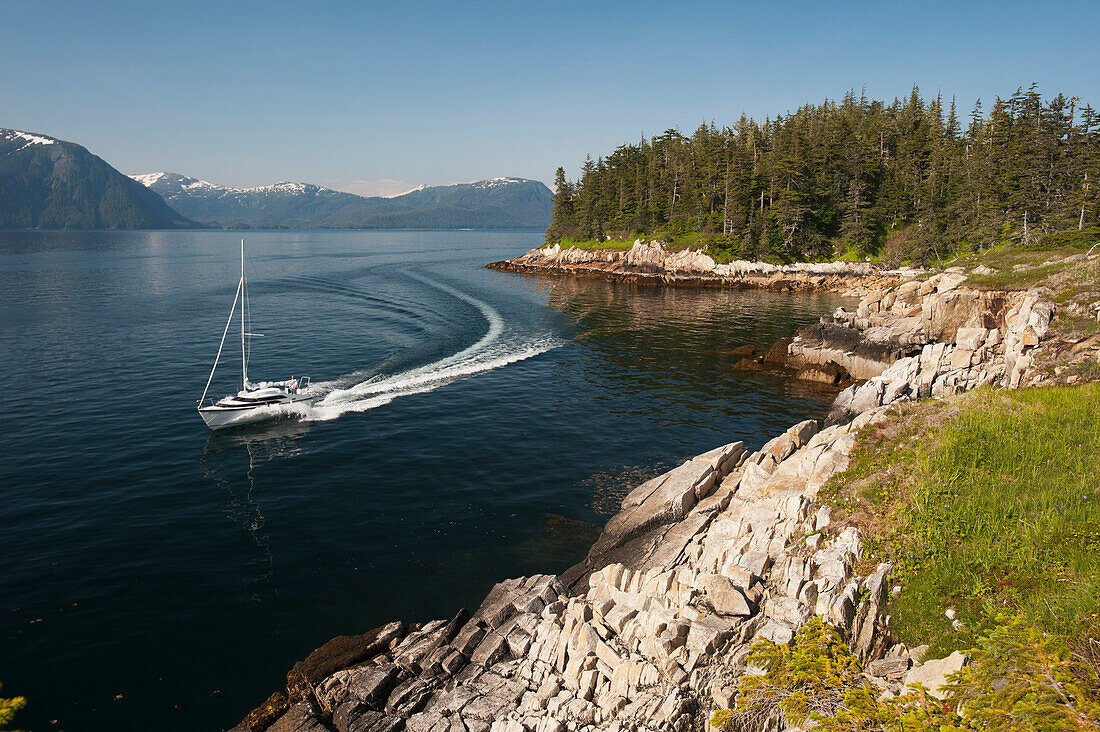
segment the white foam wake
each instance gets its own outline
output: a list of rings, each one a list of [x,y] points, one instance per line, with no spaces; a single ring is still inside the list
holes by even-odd
[[[523,341],[499,342],[505,328],[504,319],[490,305],[444,284],[418,278],[424,282],[476,307],[486,319],[489,329],[477,342],[458,352],[432,363],[390,376],[381,377],[377,376],[345,388],[334,388],[315,404],[304,418],[310,420],[332,420],[345,413],[366,411],[385,405],[400,397],[430,391],[454,381],[530,358],[562,345],[558,339],[549,337]],[[314,386],[322,392],[341,380],[319,383]]]

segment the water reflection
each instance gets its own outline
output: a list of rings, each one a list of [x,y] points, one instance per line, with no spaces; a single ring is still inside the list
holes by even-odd
[[[837,390],[791,379],[783,372],[743,372],[735,367],[742,356],[732,352],[737,346],[752,345],[762,354],[776,341],[846,301],[837,295],[694,288],[656,287],[578,278],[537,278],[536,287],[546,295],[549,307],[565,314],[577,329],[577,338],[584,342],[584,357],[574,348],[575,359],[566,366],[583,370],[590,384],[603,383],[609,397],[644,392],[648,400],[630,403],[625,414],[647,417],[671,425],[695,423],[720,405],[766,416],[775,400],[806,400],[819,403],[831,401]]]
[[[301,453],[300,438],[311,430],[311,425],[296,419],[275,419],[267,422],[212,432],[198,461],[204,475],[227,493],[226,516],[244,529],[258,550],[255,575],[242,580],[248,597],[255,602],[261,602],[263,594],[278,595],[277,587],[272,582],[274,571],[274,556],[271,549],[268,534],[264,532],[266,520],[257,496],[256,466],[275,460],[292,457]],[[240,473],[242,458],[246,467],[242,480]]]

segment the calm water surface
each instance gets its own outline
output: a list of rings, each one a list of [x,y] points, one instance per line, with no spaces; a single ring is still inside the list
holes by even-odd
[[[484,270],[484,263],[521,253],[539,242],[541,234],[457,232],[248,233],[250,298],[256,332],[249,375],[255,380],[307,374],[328,394],[307,418],[211,434],[194,411],[236,289],[238,235],[226,232],[118,233],[0,232],[0,365],[8,391],[0,474],[0,680],[5,695],[22,694],[31,702],[16,723],[36,730],[217,729],[230,727],[281,684],[288,667],[333,635],[362,632],[392,618],[419,622],[475,607],[494,581],[527,573],[561,571],[580,558],[628,486],[713,446],[739,438],[756,447],[797,420],[825,415],[831,394],[769,376],[735,372],[731,349],[747,342],[763,347],[839,304],[835,297],[640,287],[571,279],[539,279]],[[214,394],[234,391],[240,362],[230,338],[229,359],[215,378]]]

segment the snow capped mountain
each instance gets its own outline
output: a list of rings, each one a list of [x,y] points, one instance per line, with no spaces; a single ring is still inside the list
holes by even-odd
[[[57,144],[59,141],[55,139],[31,133],[9,129],[0,130],[0,141],[15,144],[9,153],[17,152],[34,145],[50,145]]]
[[[87,229],[126,229],[186,227],[195,225],[174,211],[155,193],[124,176],[105,161],[78,144],[34,133],[10,129],[0,129],[0,227]]]
[[[382,197],[389,198],[398,198],[409,194],[418,192],[424,190],[429,187],[425,184],[421,184],[413,188],[400,193],[384,196]]]
[[[0,129],[0,226],[70,228],[168,228],[198,224],[229,228],[499,229],[547,227],[552,209],[552,193],[542,182],[513,177],[501,177],[443,186],[422,185],[395,197],[365,197],[305,183],[285,181],[256,187],[233,187],[166,171],[125,176],[79,145],[24,131]]]
[[[225,195],[244,195],[289,194],[318,193],[322,192],[333,193],[341,193],[332,189],[322,188],[311,184],[283,181],[271,185],[251,187],[238,187],[224,186],[203,180],[168,172],[158,172],[145,174],[132,174],[131,178],[147,187],[159,190],[186,191],[191,194],[220,196]]]
[[[363,197],[310,184],[284,181],[270,185],[245,188],[224,186],[170,172],[131,175],[133,179],[156,192],[178,211],[195,220],[224,227],[353,228],[543,228],[548,225],[552,206],[550,191],[541,182],[509,177],[503,177],[446,186],[420,186],[393,197]]]
[[[486,189],[499,188],[505,186],[516,184],[521,184],[527,182],[525,179],[506,177],[498,177],[490,179],[471,182],[470,185],[480,189]]]

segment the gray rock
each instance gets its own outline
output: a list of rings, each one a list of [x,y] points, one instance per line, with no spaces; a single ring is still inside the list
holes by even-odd
[[[697,582],[718,614],[732,616],[749,616],[752,611],[744,594],[731,580],[724,576],[706,573],[699,576]]]
[[[731,637],[733,628],[730,622],[713,615],[710,615],[692,623],[687,637],[686,646],[689,650],[697,654],[710,654],[719,648]]]
[[[420,678],[411,678],[400,682],[391,693],[385,705],[384,710],[387,714],[407,717],[421,710],[427,701],[432,691],[433,687]]]
[[[277,720],[268,728],[269,732],[327,732],[325,725],[317,718],[309,704],[304,701],[291,707]]]
[[[920,684],[924,685],[932,696],[942,700],[947,696],[940,688],[949,683],[947,677],[951,674],[959,671],[968,664],[968,657],[957,651],[945,658],[925,661],[919,665],[908,670],[904,675],[902,682],[905,686]]]
[[[508,652],[506,639],[502,636],[494,632],[490,632],[473,652],[471,656],[471,662],[486,668],[505,658]]]
[[[910,664],[910,660],[907,655],[902,657],[880,659],[873,661],[868,665],[867,669],[869,673],[875,676],[896,680],[900,680],[909,668]]]
[[[477,619],[471,619],[458,633],[453,641],[452,646],[461,653],[469,657],[482,641],[486,635],[486,630]]]

